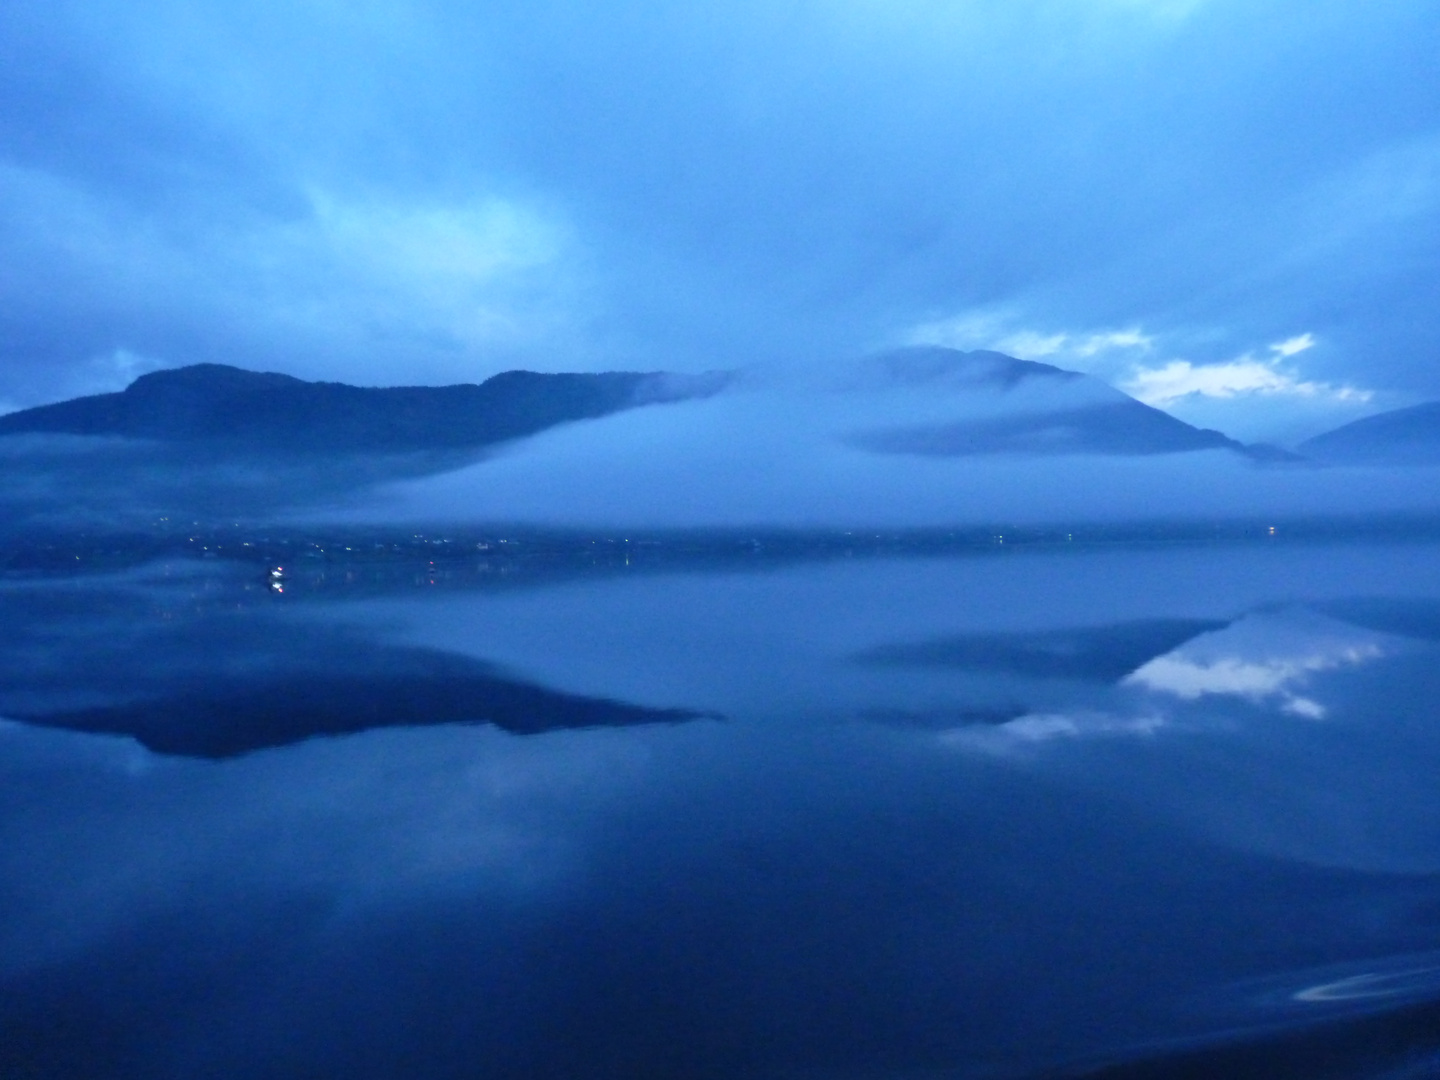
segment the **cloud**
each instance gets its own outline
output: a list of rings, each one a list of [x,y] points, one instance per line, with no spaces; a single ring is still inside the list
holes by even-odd
[[[1137,349],[1147,350],[1154,346],[1153,338],[1142,333],[1139,328],[1105,332],[1088,336],[1078,347],[1077,352],[1083,356],[1091,356],[1113,349]]]
[[[343,202],[318,189],[310,195],[322,242],[341,258],[361,261],[377,273],[429,282],[452,282],[462,288],[482,285],[508,272],[545,265],[560,256],[565,238],[557,225],[513,201],[492,197],[468,204],[418,206],[380,202]]]
[[[1115,365],[1117,355],[1132,358],[1137,353],[1147,353],[1155,347],[1155,339],[1137,326],[1119,329],[1046,331],[1024,326],[1017,312],[979,310],[917,324],[898,335],[898,343],[904,345],[935,345],[963,350],[989,349],[1027,360],[1043,360],[1098,374]]]
[[[1323,619],[1262,615],[1250,616],[1223,630],[1205,634],[1175,650],[1150,661],[1125,678],[1123,684],[1192,701],[1211,695],[1235,696],[1256,702],[1277,699],[1283,711],[1309,719],[1323,719],[1328,711],[1319,701],[1296,692],[1312,674],[1367,663],[1386,655],[1377,635]]]
[[[119,389],[144,371],[207,359],[358,382],[453,381],[490,375],[509,353],[568,345],[586,307],[580,254],[564,221],[536,202],[485,193],[450,199],[348,194],[313,186],[287,214],[255,213],[188,221],[160,218],[110,201],[61,175],[0,165],[0,242],[28,268],[26,274],[0,272],[0,296],[20,311],[42,297],[69,296],[77,307],[62,324],[34,326],[34,349],[76,354],[40,394],[14,393],[41,400]]]
[[[1198,427],[1218,429],[1241,440],[1294,443],[1384,407],[1395,407],[1404,402],[1389,394],[1384,405],[1372,390],[1305,378],[1284,362],[1317,346],[1318,338],[1312,331],[1292,336],[1267,347],[1272,356],[1258,360],[1251,351],[1235,359],[1203,363],[1177,358],[1156,364],[1151,358],[1183,344],[1184,334],[1161,335],[1138,325],[1118,329],[1058,330],[1030,328],[1018,311],[982,309],[918,324],[898,335],[902,343],[943,345],[963,349],[992,349],[1025,359],[1040,361],[1098,376],[1146,403],[1168,411]]]
[[[267,245],[290,249],[290,259],[319,264],[332,286],[318,298],[336,315],[361,319],[380,333],[392,335],[446,335],[463,351],[547,335],[551,328],[545,300],[559,298],[570,239],[562,224],[514,200],[491,196],[465,202],[416,204],[400,200],[343,200],[319,190],[311,192],[313,218],[255,237],[254,259],[264,259]],[[308,317],[291,309],[297,320]]]
[[[937,737],[942,746],[977,750],[997,754],[1010,753],[1023,747],[1063,739],[1127,736],[1150,736],[1170,722],[1158,713],[1132,716],[1093,711],[1071,713],[1031,713],[997,725],[969,725],[940,732]]]
[[[1136,368],[1129,378],[1120,383],[1120,388],[1145,403],[1164,408],[1187,396],[1226,398],[1254,395],[1333,400],[1337,402],[1364,404],[1373,398],[1373,392],[1348,385],[1338,385],[1305,379],[1296,372],[1281,365],[1280,361],[1313,346],[1313,335],[1306,334],[1271,347],[1279,355],[1271,359],[1256,359],[1251,353],[1227,362],[1197,365],[1182,359],[1171,360],[1158,367]]]
[[[1229,450],[1132,457],[987,455],[918,457],[870,452],[847,438],[864,422],[938,422],[994,417],[1046,402],[1047,386],[1020,387],[1018,399],[1002,391],[940,393],[930,384],[882,395],[825,393],[812,386],[752,387],[743,384],[711,398],[631,411],[581,424],[563,425],[500,451],[485,461],[446,474],[388,484],[346,508],[322,511],[353,521],[508,521],[550,525],[607,527],[828,526],[840,527],[1075,522],[1172,516],[1190,518],[1434,509],[1437,491],[1404,469],[1375,475],[1361,491],[1347,471],[1261,469]],[[1111,393],[1095,382],[1081,391]]]
[[[1126,680],[1132,684],[1171,693],[1188,700],[1211,694],[1233,695],[1258,700],[1271,696],[1280,696],[1285,711],[1313,719],[1323,719],[1326,710],[1319,702],[1287,692],[1284,686],[1305,674],[1337,666],[1340,661],[1330,657],[1313,656],[1289,660],[1253,664],[1234,657],[1225,657],[1206,663],[1196,663],[1180,658],[1161,657],[1152,661]],[[1345,658],[1353,663],[1366,657],[1356,653]]]
[[[1288,358],[1313,347],[1317,343],[1313,333],[1306,332],[1270,346],[1270,350],[1274,352],[1281,358]]]

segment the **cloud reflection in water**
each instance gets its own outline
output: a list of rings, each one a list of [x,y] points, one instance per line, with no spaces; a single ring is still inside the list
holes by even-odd
[[[1310,614],[1264,612],[1252,614],[1225,629],[1202,635],[1165,655],[1152,659],[1126,678],[1123,683],[1193,701],[1205,695],[1233,695],[1259,703],[1278,699],[1282,711],[1310,719],[1324,719],[1328,710],[1319,700],[1297,693],[1312,674],[1365,663],[1383,656],[1380,635]]]

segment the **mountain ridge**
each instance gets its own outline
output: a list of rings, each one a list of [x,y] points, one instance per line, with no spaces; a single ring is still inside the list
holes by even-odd
[[[1226,448],[1257,461],[1294,461],[1290,453],[1267,445],[1247,445],[1216,430],[1196,427],[1134,398],[1094,376],[1040,362],[1023,360],[990,350],[961,351],[935,346],[912,346],[871,357],[867,367],[873,380],[914,388],[974,387],[1000,391],[1002,400],[1024,388],[1049,390],[1051,400],[1037,399],[1027,408],[969,417],[909,421],[855,431],[847,439],[852,445],[878,453],[949,457],[1004,453],[1034,455],[1081,453],[1109,455],[1151,455]]]
[[[0,416],[0,436],[26,434],[122,437],[245,458],[472,451],[537,434],[558,425],[605,417],[642,406],[712,397],[738,379],[735,373],[678,374],[665,372],[542,373],[519,370],[501,372],[479,385],[363,387],[337,382],[312,382],[276,372],[256,372],[220,364],[198,364],[143,374],[122,391],[71,399]],[[1000,454],[1040,455],[1089,454],[1132,456],[1226,449],[1260,461],[1294,460],[1274,447],[1248,446],[1215,430],[1194,427],[1089,375],[996,352],[919,346],[877,354],[846,368],[832,388],[856,395],[849,432],[834,432],[843,442],[872,453],[946,457]]]
[[[1440,402],[1428,402],[1365,417],[1305,440],[1296,449],[1304,455],[1325,463],[1348,464],[1440,464]]]
[[[684,376],[664,372],[544,373],[517,370],[500,373],[481,383],[445,386],[362,387],[336,382],[312,382],[276,372],[255,372],[220,364],[198,364],[144,374],[120,392],[75,398],[0,416],[0,435],[31,433],[114,436],[216,446],[249,452],[397,452],[478,448],[530,435],[561,423],[604,416],[631,408],[710,394],[724,386],[724,375]]]

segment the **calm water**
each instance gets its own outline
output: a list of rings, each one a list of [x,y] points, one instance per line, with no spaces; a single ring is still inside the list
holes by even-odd
[[[1262,544],[983,554],[945,559],[853,559],[746,572],[615,573],[516,587],[274,594],[256,573],[211,560],[109,576],[9,582],[0,594],[0,964],[0,1077],[937,1077],[1071,1075],[1110,1065],[1113,1076],[1432,1076],[1440,1062],[1440,546]]]

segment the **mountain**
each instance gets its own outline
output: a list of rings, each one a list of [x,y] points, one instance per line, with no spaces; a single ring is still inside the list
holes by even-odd
[[[164,588],[129,596],[105,579],[78,594],[52,584],[0,593],[0,717],[41,727],[130,737],[157,753],[219,759],[318,737],[348,735],[373,729],[485,723],[518,735],[564,729],[679,722],[718,717],[695,709],[640,704],[564,691],[517,676],[478,658],[441,649],[397,645],[366,631],[285,617],[266,604],[248,605],[242,613],[169,604]],[[103,610],[129,627],[125,634],[93,633],[95,613]],[[166,617],[156,618],[151,603],[163,606]]]
[[[265,454],[395,452],[476,448],[531,435],[568,421],[597,418],[647,404],[711,396],[728,383],[724,372],[698,376],[628,372],[548,374],[510,370],[479,384],[374,388],[303,380],[282,374],[253,372],[218,364],[202,364],[144,374],[122,392],[84,397],[0,416],[0,435],[28,433],[117,436]],[[855,404],[845,407],[864,426],[843,436],[853,446],[873,452],[946,456],[1000,453],[1146,455],[1221,448],[1265,456],[1216,431],[1196,428],[1086,375],[993,352],[921,347],[887,353],[846,371],[838,388]]]
[[[560,729],[678,722],[717,718],[711,714],[680,708],[656,708],[562,692],[496,674],[480,663],[444,657],[455,670],[399,675],[392,673],[286,673],[246,682],[221,675],[171,695],[53,712],[13,710],[10,718],[33,725],[91,733],[128,735],[155,753],[219,759],[324,736],[348,735],[379,728],[488,723],[514,734],[533,734]]]
[[[1249,447],[1214,430],[1196,428],[1160,410],[1147,405],[1094,378],[1081,373],[984,350],[966,352],[936,347],[915,347],[885,354],[868,360],[860,386],[874,389],[886,385],[928,392],[940,400],[971,397],[971,414],[869,428],[850,435],[852,445],[878,452],[950,457],[1000,453],[1033,455],[1081,453],[1116,455],[1151,455],[1211,449],[1229,449],[1259,459],[1289,456],[1268,447]]]
[[[1280,456],[1180,421],[1084,374],[991,352],[912,347],[852,362],[777,364],[731,374],[685,375],[657,373],[547,374],[508,372],[479,385],[373,389],[207,365],[151,373],[124,390],[0,416],[0,520],[38,523],[254,516],[349,503],[353,513],[422,519],[677,525],[888,522],[902,524],[974,521],[980,516],[1078,515],[1113,502],[1153,509],[1143,483],[1171,495],[1177,482],[1200,484],[1197,470],[1247,470],[1248,462]],[[501,455],[483,451],[506,440],[517,444]]]
[[[511,370],[477,384],[375,388],[307,381],[281,374],[252,372],[220,364],[201,364],[142,375],[122,392],[83,397],[0,416],[0,435],[31,433],[114,436],[215,446],[229,450],[284,454],[298,452],[391,452],[474,448],[530,435],[564,422],[598,417],[643,405],[714,394],[724,384],[724,375],[684,376],[662,373],[546,374]]]
[[[1440,464],[1440,402],[1432,402],[1378,414],[1348,424],[1305,441],[1297,448],[1300,453],[1321,462],[1340,464]]]

